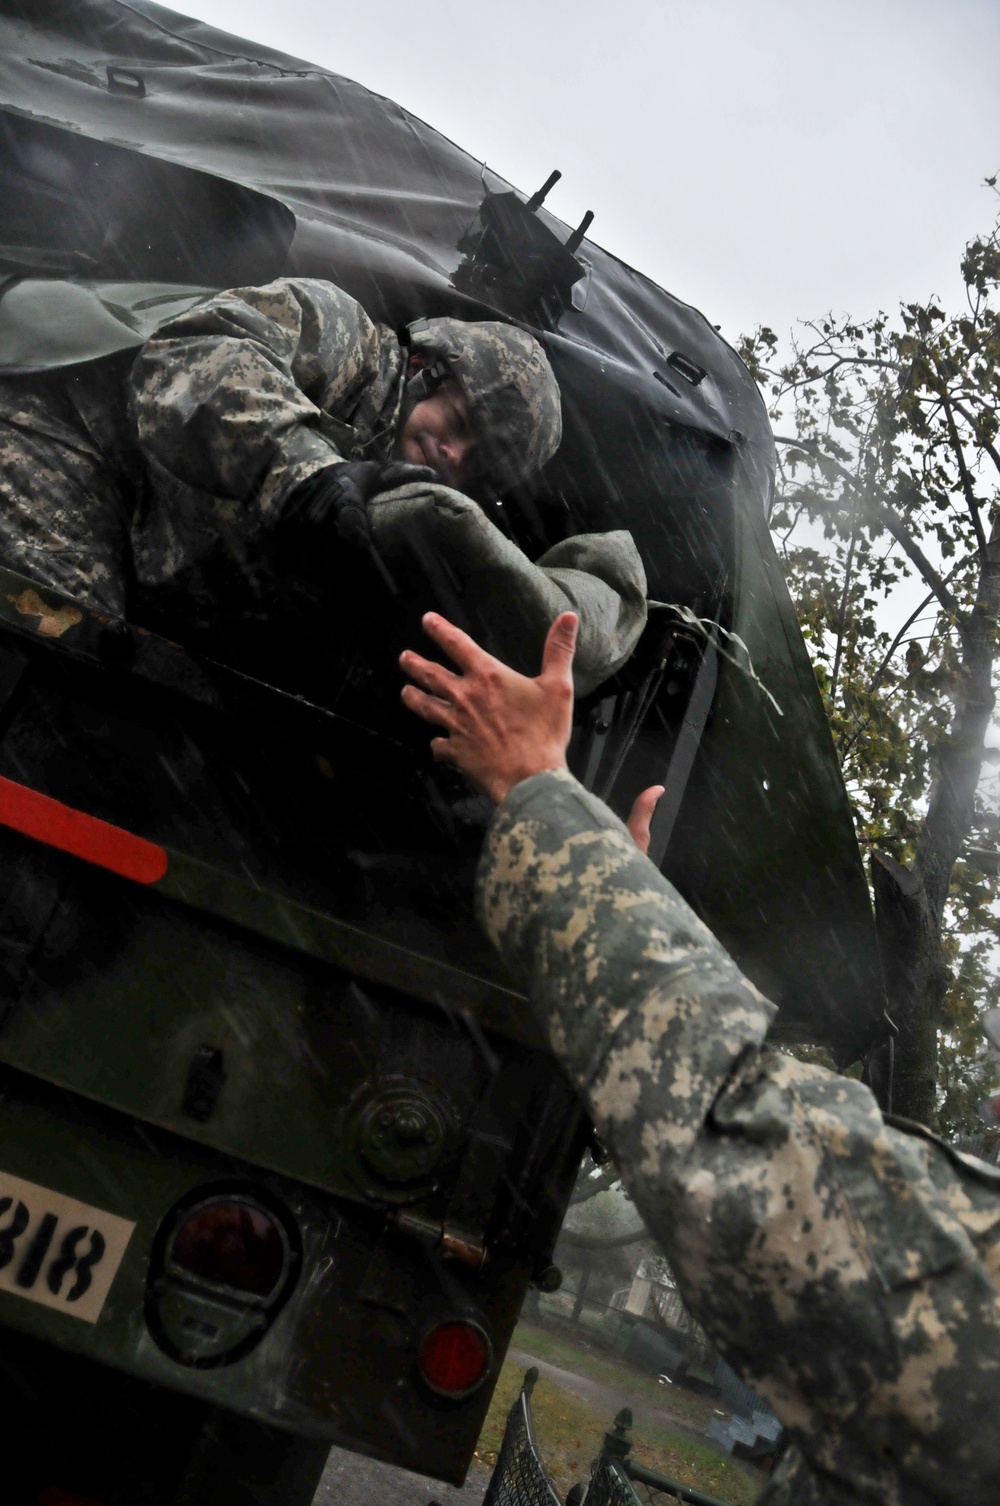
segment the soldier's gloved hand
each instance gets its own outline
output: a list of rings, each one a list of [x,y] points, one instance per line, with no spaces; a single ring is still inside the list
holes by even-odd
[[[364,547],[371,542],[371,529],[367,509],[368,500],[381,493],[414,482],[436,482],[440,479],[432,469],[400,462],[344,462],[328,467],[312,476],[293,491],[286,504],[285,519],[293,528],[306,532],[327,532],[332,528],[347,542]]]
[[[373,496],[408,484],[422,482],[442,483],[440,475],[431,467],[416,465],[401,461],[390,461],[379,468],[377,482],[368,495]]]

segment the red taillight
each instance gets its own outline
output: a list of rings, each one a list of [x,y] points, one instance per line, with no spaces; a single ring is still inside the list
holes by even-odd
[[[269,1297],[281,1280],[286,1262],[285,1244],[274,1221],[260,1209],[238,1200],[222,1199],[204,1205],[192,1213],[179,1227],[170,1246],[169,1263],[194,1276],[260,1297]]]
[[[488,1336],[479,1325],[467,1320],[451,1320],[436,1324],[425,1336],[419,1348],[418,1367],[422,1378],[431,1389],[442,1395],[457,1397],[472,1391],[483,1379],[491,1363],[492,1351]]]

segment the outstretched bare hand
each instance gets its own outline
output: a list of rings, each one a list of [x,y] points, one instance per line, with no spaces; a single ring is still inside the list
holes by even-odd
[[[456,767],[498,804],[512,787],[537,772],[566,768],[566,752],[572,725],[573,697],[572,665],[579,619],[572,613],[562,613],[551,625],[546,639],[541,673],[535,679],[521,675],[484,651],[466,634],[438,614],[428,612],[423,619],[424,630],[457,666],[458,674],[409,650],[400,655],[401,668],[416,683],[403,687],[402,702],[423,719],[444,729],[446,736],[436,736],[430,745],[433,757]]]

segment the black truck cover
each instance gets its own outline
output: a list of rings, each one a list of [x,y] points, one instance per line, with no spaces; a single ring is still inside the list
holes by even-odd
[[[682,719],[670,721],[671,684],[647,681],[647,715],[595,768],[595,782],[621,810],[651,778],[667,784],[660,840],[665,870],[780,1008],[781,1027],[788,1036],[826,1041],[845,1062],[863,1051],[884,1030],[881,982],[870,903],[843,785],[812,670],[766,526],[774,466],[773,440],[760,394],[736,355],[704,317],[586,239],[571,292],[553,314],[526,318],[546,345],[563,389],[566,438],[538,489],[511,502],[526,546],[539,548],[570,532],[629,527],[643,555],[652,598],[681,605],[741,636],[770,695],[712,645],[701,655]],[[0,368],[15,371],[76,362],[140,342],[164,310],[205,288],[265,281],[282,274],[329,277],[397,327],[421,315],[517,316],[466,275],[469,230],[485,196],[502,197],[511,188],[482,164],[392,102],[337,74],[230,36],[142,0],[4,0],[0,22],[0,187],[7,209],[0,241],[0,272],[10,279],[0,305]],[[571,230],[541,208],[536,218],[563,243]]]

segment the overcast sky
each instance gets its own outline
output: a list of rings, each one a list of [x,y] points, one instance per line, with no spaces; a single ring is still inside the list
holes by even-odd
[[[528,192],[558,166],[564,173],[548,207],[571,223],[593,208],[592,238],[710,316],[730,339],[761,321],[782,329],[832,308],[862,317],[903,297],[959,297],[957,266],[964,240],[991,223],[998,205],[981,183],[1000,166],[1000,0],[510,0],[192,0],[174,7],[344,74],[396,100]]]

